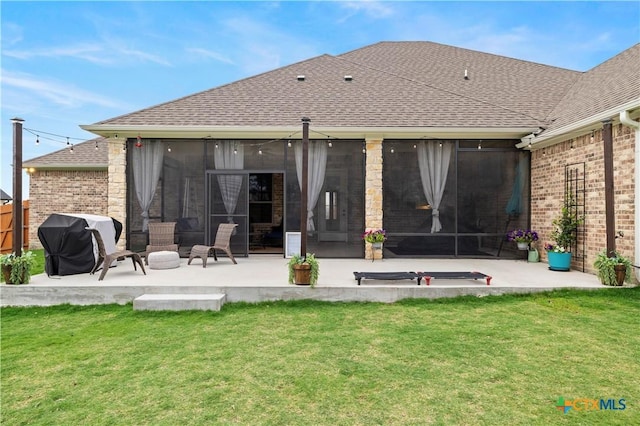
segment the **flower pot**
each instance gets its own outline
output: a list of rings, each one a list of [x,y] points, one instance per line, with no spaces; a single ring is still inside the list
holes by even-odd
[[[532,249],[528,251],[528,262],[533,263],[539,262],[539,253],[537,249]]]
[[[381,242],[375,242],[370,244],[372,244],[372,249],[375,250],[381,250],[383,246],[383,243]]]
[[[571,263],[571,252],[557,253],[551,251],[547,253],[549,268],[550,270],[559,271],[569,271]]]
[[[299,285],[310,285],[311,279],[311,265],[307,264],[298,264],[293,266],[294,274],[294,284]]]
[[[517,242],[517,246],[519,250],[528,250],[529,248],[529,243],[525,242]]]
[[[11,278],[12,266],[10,265],[3,265],[1,269],[2,269],[2,272],[4,280],[6,284],[25,284],[26,282],[25,283],[24,272],[23,275],[18,282],[14,282]]]
[[[614,266],[614,269],[616,277],[616,282],[618,286],[622,286],[624,283],[626,276],[626,266],[623,264],[619,264]]]

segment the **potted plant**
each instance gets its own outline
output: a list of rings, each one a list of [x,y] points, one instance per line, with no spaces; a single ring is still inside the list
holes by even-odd
[[[550,269],[560,271],[569,271],[571,262],[571,250],[577,241],[578,233],[578,228],[583,222],[583,217],[578,214],[577,205],[573,197],[567,195],[559,216],[554,219],[552,223],[554,228],[551,235],[556,244],[545,244],[545,248]]]
[[[306,257],[301,256],[299,253],[292,256],[288,263],[289,273],[288,280],[290,284],[303,285],[309,285],[313,288],[317,283],[319,272],[319,264],[314,254],[307,253]]]
[[[23,252],[21,256],[19,256],[14,253],[8,254],[4,254],[0,256],[0,263],[2,272],[4,279],[7,284],[25,284],[29,283],[31,275],[31,269],[35,263],[35,257],[31,251]]]
[[[539,238],[537,232],[532,230],[526,229],[515,229],[507,233],[507,240],[509,241],[516,242],[519,250],[528,250],[531,243],[537,241]]]
[[[632,263],[629,259],[615,251],[612,252],[611,255],[607,255],[606,249],[598,254],[594,263],[594,266],[597,270],[597,275],[603,285],[616,286],[621,286],[625,281],[629,282],[632,275]]]
[[[372,244],[374,248],[382,248],[382,243],[386,241],[386,232],[384,229],[380,229],[374,230],[370,229],[370,230],[365,231],[361,238],[367,242]]]

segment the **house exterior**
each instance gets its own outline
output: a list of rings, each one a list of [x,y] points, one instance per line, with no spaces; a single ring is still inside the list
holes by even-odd
[[[624,254],[634,257],[635,238],[635,148],[638,134],[634,124],[640,114],[640,44],[585,73],[429,42],[382,42],[336,56],[324,55],[139,111],[81,127],[108,140],[108,192],[106,213],[125,223],[126,246],[135,250],[145,248],[147,221],[177,221],[179,241],[186,245],[212,242],[219,222],[233,222],[239,224],[232,248],[238,256],[256,254],[267,248],[285,253],[288,239],[301,229],[300,176],[303,117],[309,118],[308,251],[327,257],[370,257],[374,256],[522,258],[522,253],[503,238],[509,229],[532,227],[540,233],[544,242],[550,239],[551,221],[558,214],[567,191],[578,194],[585,217],[572,267],[590,272],[595,254],[605,247],[602,122],[610,119],[614,150],[616,231],[623,231],[617,248]],[[388,238],[383,252],[373,252],[360,238],[366,228],[385,228]]]

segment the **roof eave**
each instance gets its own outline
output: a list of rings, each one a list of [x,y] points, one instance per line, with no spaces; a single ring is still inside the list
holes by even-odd
[[[516,145],[519,148],[527,148],[533,151],[557,144],[569,139],[581,136],[595,130],[600,130],[602,127],[602,121],[610,119],[615,123],[619,123],[619,113],[622,111],[633,111],[640,108],[640,100],[633,100],[626,103],[561,127],[548,131],[544,132],[538,136],[528,135],[522,138],[522,142]],[[532,141],[527,140],[530,136]]]
[[[204,139],[233,138],[244,139],[271,139],[300,137],[303,126],[173,126],[127,125],[100,124],[79,126],[86,131],[109,138],[134,138],[138,136],[145,138],[171,138]],[[310,137],[313,138],[314,132],[335,138],[348,139],[371,139],[375,138],[390,139],[447,138],[462,138],[501,139],[520,138],[525,135],[538,130],[538,127],[395,127],[361,127],[339,126],[316,126],[310,125]]]

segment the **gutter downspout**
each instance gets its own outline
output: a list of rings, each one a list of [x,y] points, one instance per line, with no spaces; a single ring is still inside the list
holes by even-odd
[[[635,187],[634,192],[636,207],[635,206],[634,229],[635,234],[634,237],[634,264],[640,263],[640,226],[640,208],[638,208],[638,200],[640,200],[640,129],[640,122],[631,119],[627,110],[624,110],[619,113],[620,121],[623,124],[634,129],[635,129]],[[640,269],[634,267],[635,278],[640,281]]]

